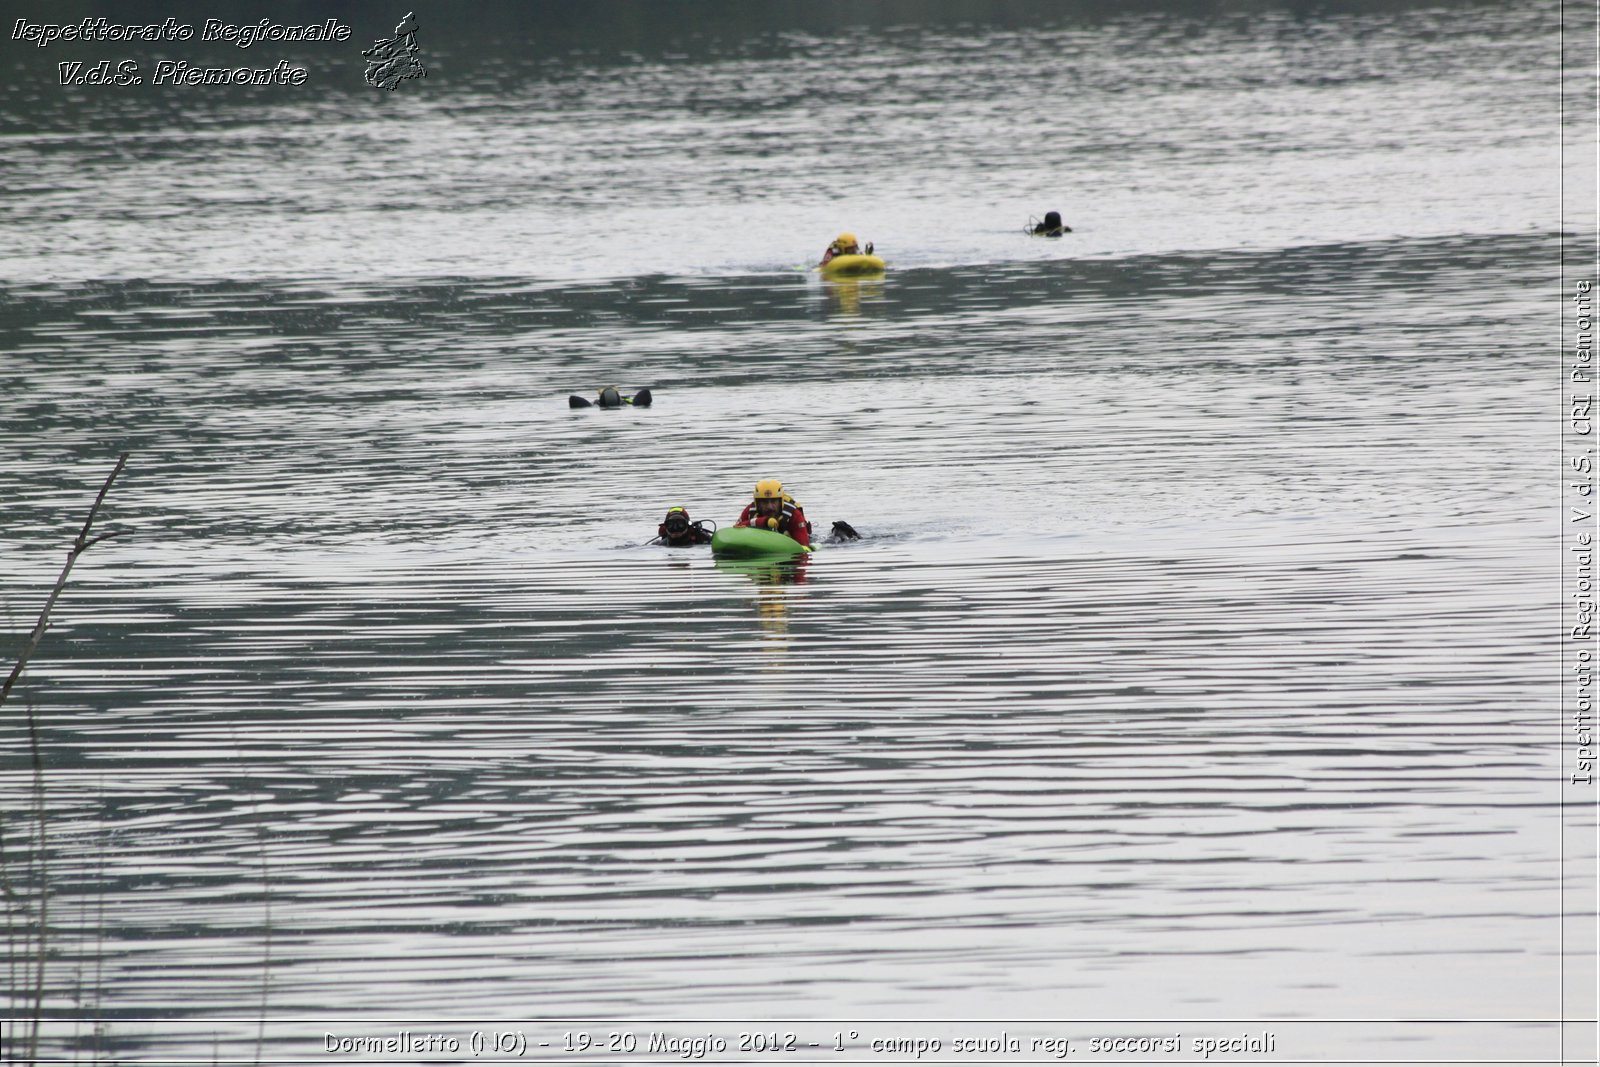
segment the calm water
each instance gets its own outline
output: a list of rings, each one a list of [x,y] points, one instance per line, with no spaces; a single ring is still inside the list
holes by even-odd
[[[1344,1024],[1341,1019],[1558,1019],[1563,960],[1552,526],[1556,396],[1547,380],[1560,264],[1559,7],[1543,3],[1317,15],[1063,14],[1033,23],[685,29],[656,55],[544,54],[421,34],[431,77],[378,96],[335,45],[305,53],[321,89],[189,96],[12,81],[0,117],[8,192],[0,196],[0,606],[12,635],[27,631],[116,452],[132,453],[101,520],[124,534],[85,554],[3,722],[6,858],[23,878],[30,785],[22,710],[38,714],[47,792],[52,938],[45,1049],[63,1058],[323,1061],[323,1036],[515,1026],[549,1040],[675,1019],[691,1035],[754,1020],[815,1021],[808,1033],[943,1035],[962,1018],[1086,1042],[1095,1036],[1276,1034],[1278,1059],[1554,1058],[1552,1026]],[[820,528],[845,518],[866,536],[784,571],[643,546],[668,505],[726,525],[764,476],[781,477]],[[873,241],[892,266],[880,281],[825,283],[802,269],[842,227]],[[612,383],[656,392],[649,410],[568,410],[565,397]],[[1054,208],[1075,228],[1059,242],[1023,237],[1023,223]],[[1565,119],[1580,141],[1595,115],[1575,99]]]

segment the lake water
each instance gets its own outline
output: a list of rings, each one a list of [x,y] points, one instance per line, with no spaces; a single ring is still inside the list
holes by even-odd
[[[97,527],[122,533],[84,554],[0,726],[6,859],[15,886],[52,885],[40,1055],[78,1062],[320,1062],[363,1057],[325,1037],[521,1032],[542,1059],[674,1060],[650,1034],[725,1035],[725,1061],[914,1062],[872,1041],[940,1040],[923,1061],[1198,1059],[1191,1041],[1273,1038],[1273,1048],[1223,1048],[1236,1062],[1593,1059],[1593,1005],[1593,835],[1562,836],[1565,783],[1555,647],[1562,245],[1593,226],[1593,98],[1562,87],[1562,8],[1541,4],[1118,9],[1019,3],[996,13],[759,9],[727,24],[608,4],[529,28],[507,9],[420,24],[427,76],[386,94],[361,85],[359,49],[403,12],[360,7],[352,45],[257,45],[248,62],[293,58],[313,71],[303,90],[58,87],[52,63],[79,53],[7,43],[0,229],[0,609],[20,645],[118,452],[130,453]],[[760,477],[781,477],[820,531],[844,518],[864,536],[783,569],[645,545],[669,505],[728,526]],[[842,228],[876,243],[884,278],[831,283],[804,269]],[[650,409],[570,410],[565,398],[610,384],[655,392]],[[27,962],[11,952],[6,1013],[14,1043],[35,1010]],[[25,714],[37,716],[48,865],[39,872]],[[1592,70],[1592,26],[1567,13],[1571,75]],[[1026,221],[1054,208],[1074,229],[1058,241],[1024,236]],[[468,1052],[416,1047],[368,1060],[466,1063]],[[747,1031],[797,1034],[796,1052],[737,1047]],[[1023,1046],[960,1056],[954,1042],[1005,1033]],[[1091,1042],[1177,1036],[1181,1054]],[[7,911],[13,949],[34,913],[22,892]],[[183,45],[109,48],[149,65]]]

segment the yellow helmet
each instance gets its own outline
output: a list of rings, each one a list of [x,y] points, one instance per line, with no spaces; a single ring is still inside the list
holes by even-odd
[[[782,483],[776,479],[763,479],[756,484],[754,494],[755,499],[782,499]]]
[[[836,250],[841,250],[852,247],[857,245],[857,239],[854,234],[846,232],[841,234],[835,239],[833,243]]]

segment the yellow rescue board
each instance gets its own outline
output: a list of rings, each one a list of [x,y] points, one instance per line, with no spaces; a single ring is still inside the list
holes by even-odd
[[[882,273],[886,267],[885,261],[876,255],[846,254],[835,256],[819,268],[823,275],[833,277],[863,275]]]

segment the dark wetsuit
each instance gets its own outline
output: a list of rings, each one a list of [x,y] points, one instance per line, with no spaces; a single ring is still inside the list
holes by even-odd
[[[686,547],[711,543],[712,535],[699,526],[693,525],[688,526],[681,536],[675,539],[667,530],[664,523],[658,527],[658,538],[662,544],[671,547]]]
[[[1046,214],[1044,221],[1034,227],[1033,234],[1043,236],[1060,236],[1071,231],[1070,227],[1064,225],[1058,212],[1051,211]]]

